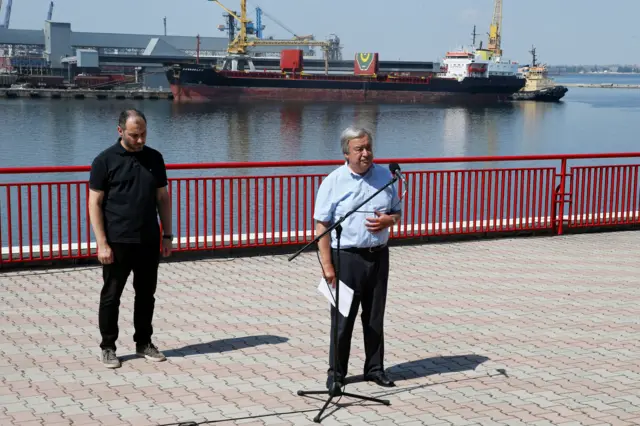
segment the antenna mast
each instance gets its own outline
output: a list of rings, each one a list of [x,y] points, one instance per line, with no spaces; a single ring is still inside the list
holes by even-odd
[[[528,52],[532,54],[532,62],[531,67],[536,67],[537,65],[537,61],[536,50],[534,46],[532,44],[532,49]]]

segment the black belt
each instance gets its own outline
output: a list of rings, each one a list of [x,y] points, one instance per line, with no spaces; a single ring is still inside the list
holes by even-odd
[[[380,252],[389,247],[385,244],[381,245],[372,247],[357,247],[341,248],[341,251],[350,252],[348,253],[364,254],[368,254],[373,253]]]

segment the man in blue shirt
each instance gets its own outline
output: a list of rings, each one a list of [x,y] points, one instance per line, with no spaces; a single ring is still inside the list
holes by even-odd
[[[359,307],[362,303],[362,319],[366,358],[364,368],[365,381],[373,381],[382,386],[390,387],[395,385],[385,374],[383,364],[384,347],[383,326],[389,267],[389,252],[388,248],[389,228],[395,225],[400,218],[401,210],[400,201],[396,187],[391,185],[350,216],[343,222],[340,243],[340,280],[355,291],[349,317],[338,316],[338,366],[334,365],[333,351],[334,347],[335,308],[331,308],[331,341],[327,388],[332,388],[334,368],[338,385],[342,387],[347,374],[352,333]],[[323,233],[337,220],[352,210],[389,182],[392,176],[388,168],[373,163],[372,136],[368,129],[349,127],[341,134],[341,145],[346,163],[332,172],[322,181],[316,197],[314,216],[317,234]],[[337,255],[335,230],[318,241],[323,273],[326,281],[335,287],[336,283],[334,264]]]

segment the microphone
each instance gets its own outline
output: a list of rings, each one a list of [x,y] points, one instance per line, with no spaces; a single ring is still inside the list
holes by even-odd
[[[399,179],[404,180],[402,177],[400,170],[400,167],[397,162],[396,164],[395,162],[389,164],[389,169],[391,173]]]
[[[408,190],[408,186],[406,181],[403,176],[400,170],[400,166],[396,163],[394,162],[389,164],[389,169],[391,173],[394,177],[393,181],[401,180],[402,181],[404,185],[404,189],[403,193],[398,201],[390,210],[392,210],[401,202]]]

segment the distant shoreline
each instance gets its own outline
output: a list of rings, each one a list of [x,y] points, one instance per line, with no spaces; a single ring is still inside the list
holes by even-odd
[[[574,76],[581,75],[621,75],[640,76],[640,73],[636,72],[585,72],[581,73],[577,72],[549,72],[549,75],[576,75]]]
[[[593,88],[606,88],[627,89],[640,89],[640,84],[627,84],[605,83],[560,83],[559,85],[570,87]]]

